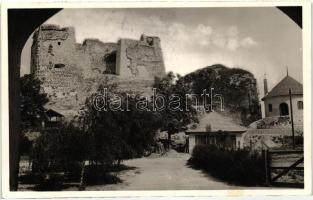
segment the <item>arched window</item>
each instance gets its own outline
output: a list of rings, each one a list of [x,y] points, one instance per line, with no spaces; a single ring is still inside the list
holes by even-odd
[[[280,109],[280,116],[284,116],[289,115],[289,108],[287,103],[281,103],[279,107]]]

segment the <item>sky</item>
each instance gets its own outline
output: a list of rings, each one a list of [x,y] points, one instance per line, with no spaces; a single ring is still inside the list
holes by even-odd
[[[270,89],[276,85],[286,74],[286,68],[288,67],[289,75],[302,83],[302,30],[294,22],[278,9],[273,7],[245,8],[164,8],[94,9],[64,9],[49,19],[45,23],[58,25],[62,27],[71,26],[75,27],[77,43],[82,43],[85,38],[97,38],[104,42],[116,42],[121,38],[139,39],[141,34],[157,36],[161,39],[161,43],[166,71],[171,71],[183,75],[213,64],[222,64],[232,68],[237,67],[250,71],[256,77],[260,96],[263,97],[263,80],[265,72]],[[32,40],[31,35],[22,51],[21,70],[21,75],[30,72],[30,51]]]

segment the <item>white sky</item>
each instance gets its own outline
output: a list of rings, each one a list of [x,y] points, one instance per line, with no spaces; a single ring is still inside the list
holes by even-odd
[[[172,71],[182,75],[213,64],[219,63],[231,67],[240,67],[253,73],[257,79],[261,98],[263,94],[263,85],[262,80],[266,72],[270,89],[286,75],[286,65],[289,70],[289,75],[302,83],[302,30],[290,19],[277,8],[258,8],[188,8],[130,9],[64,9],[45,22],[62,26],[74,26],[76,31],[76,40],[80,43],[87,38],[97,38],[104,42],[116,42],[120,38],[128,38],[139,39],[141,34],[151,35],[160,37],[165,63],[166,71]],[[29,73],[31,36],[25,46],[22,53],[21,74]]]

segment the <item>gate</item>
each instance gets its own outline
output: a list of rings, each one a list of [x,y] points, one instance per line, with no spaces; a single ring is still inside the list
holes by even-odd
[[[262,151],[264,158],[266,180],[266,184],[270,186],[279,186],[298,187],[303,188],[304,186],[304,182],[297,182],[295,183],[286,181],[278,181],[278,180],[289,172],[297,170],[299,172],[304,173],[304,164],[303,166],[304,161],[303,150],[268,150],[268,149]]]

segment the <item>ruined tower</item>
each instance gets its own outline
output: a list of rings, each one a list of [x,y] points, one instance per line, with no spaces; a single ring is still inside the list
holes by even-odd
[[[127,39],[121,39],[116,43],[105,43],[97,39],[86,39],[81,43],[76,43],[75,35],[75,31],[73,27],[67,27],[63,28],[56,25],[42,25],[33,33],[33,43],[31,49],[31,72],[34,76],[42,81],[42,90],[47,93],[50,100],[49,102],[57,107],[71,108],[74,105],[81,105],[90,94],[95,91],[101,82],[109,76],[118,86],[122,90],[142,92],[149,92],[151,86],[152,87],[155,77],[161,77],[165,75],[165,70],[161,47],[159,38],[142,35],[139,40]]]
[[[152,79],[155,77],[159,77],[165,75],[165,70],[163,58],[160,43],[160,39],[157,37],[153,37],[142,35],[139,41],[138,40],[124,39],[119,40],[118,44],[117,67],[117,74],[123,77],[135,77],[145,79]]]
[[[31,73],[33,73],[35,77],[42,81],[42,87],[45,92],[51,97],[52,96],[59,97],[69,95],[70,90],[75,90],[75,83],[79,83],[82,78],[82,72],[77,68],[75,61],[76,52],[75,41],[75,35],[74,28],[69,27],[67,28],[60,28],[59,26],[51,25],[46,25],[38,28],[35,32],[33,36],[33,43],[31,49]]]

